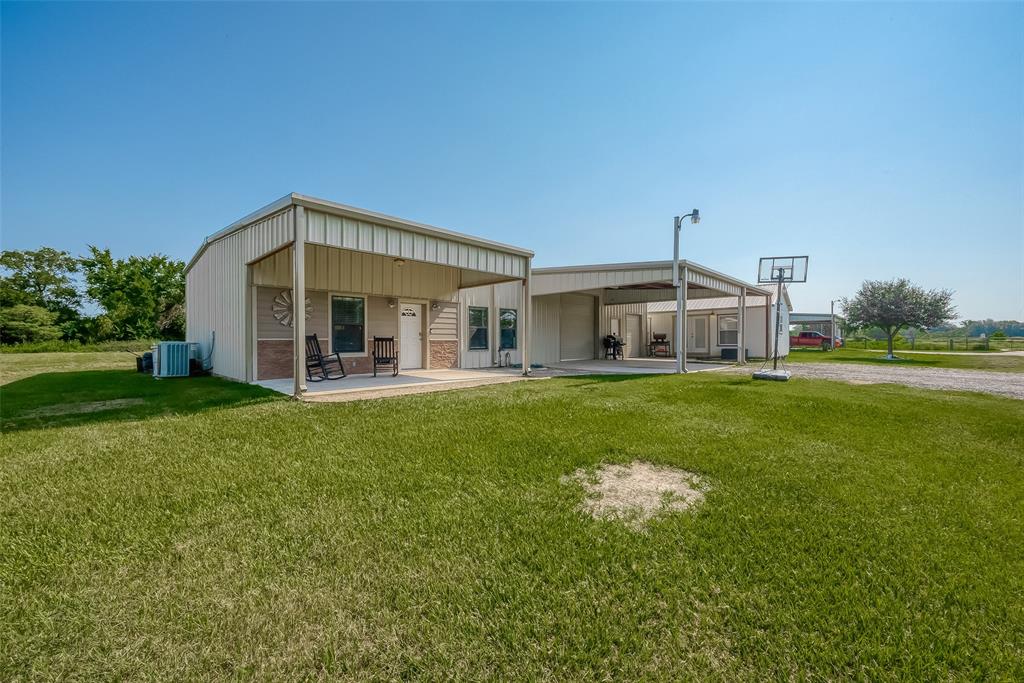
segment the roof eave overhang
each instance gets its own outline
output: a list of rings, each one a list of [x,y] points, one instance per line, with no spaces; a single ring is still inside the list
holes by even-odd
[[[668,260],[666,261],[656,261],[565,266],[533,268],[532,275],[577,273],[590,272],[609,272],[638,270],[671,269],[674,261]],[[686,267],[740,288],[745,288],[748,293],[764,296],[770,294],[767,290],[704,266],[684,259],[679,260],[680,267]]]
[[[473,245],[506,252],[530,259],[535,255],[533,251],[499,242],[476,237],[467,234],[436,227],[334,202],[296,193],[291,193],[249,214],[205,238],[184,269],[187,274],[209,245],[268,217],[294,206],[299,206],[321,212],[362,220]]]

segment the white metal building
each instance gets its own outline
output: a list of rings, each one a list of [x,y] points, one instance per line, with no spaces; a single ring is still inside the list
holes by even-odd
[[[540,365],[603,358],[604,351],[601,341],[608,334],[624,339],[626,358],[646,358],[655,333],[666,333],[674,354],[675,345],[672,330],[676,304],[671,261],[537,268],[532,271],[532,331],[531,361]],[[681,261],[681,272],[686,279],[687,355],[697,358],[721,357],[723,348],[737,349],[742,342],[749,357],[765,356],[765,341],[773,330],[774,312],[766,320],[763,303],[771,297],[770,291],[691,262]],[[466,318],[471,308],[490,307],[492,319],[503,309],[519,308],[522,294],[508,284],[465,289],[461,295],[461,317]],[[518,349],[506,350],[498,344],[465,359],[466,367],[486,367],[504,360],[506,352],[513,363],[522,362]],[[788,311],[788,295],[784,293],[784,310]],[[739,301],[744,302],[744,315],[739,314]]]
[[[602,338],[610,333],[625,340],[626,357],[646,357],[652,336],[664,327],[674,348],[670,322],[675,303],[671,261],[531,269],[532,251],[298,194],[290,194],[206,238],[186,268],[187,340],[197,343],[217,375],[248,382],[290,379],[295,395],[305,392],[305,336],[316,333],[324,352],[339,352],[348,373],[370,373],[373,336],[396,338],[402,369],[484,368],[506,363],[529,368],[531,363],[549,364],[602,358]],[[685,287],[688,354],[695,357],[719,356],[724,348],[746,348],[750,356],[763,356],[770,320],[763,312],[769,291],[684,260],[680,264]],[[721,302],[728,298],[733,305],[711,309],[700,302]],[[304,302],[305,315],[295,315],[293,302]],[[672,300],[672,310],[660,310]]]
[[[186,268],[187,340],[199,343],[202,355],[211,357],[213,373],[246,382],[292,376],[296,395],[305,391],[305,334],[317,334],[324,351],[340,351],[347,372],[370,372],[373,336],[395,336],[403,368],[459,368],[461,346],[466,338],[459,312],[459,292],[465,288],[498,283],[512,283],[527,304],[516,326],[523,348],[529,348],[528,297],[532,251],[298,194],[290,194],[206,238]],[[305,302],[305,315],[293,315],[293,302]]]

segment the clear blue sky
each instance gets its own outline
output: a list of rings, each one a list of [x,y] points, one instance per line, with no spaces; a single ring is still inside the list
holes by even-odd
[[[953,288],[962,317],[1024,318],[1024,3],[1008,4],[385,4],[2,4],[2,245],[9,249],[50,245],[78,252],[91,242],[118,254],[161,252],[187,260],[204,236],[287,192],[296,191],[533,248],[538,266],[671,258],[671,216],[697,206],[705,221],[686,231],[683,255],[718,270],[753,279],[759,255],[810,253],[810,282],[791,290],[800,311],[827,310],[829,299],[851,293],[864,278],[908,277],[924,286]]]

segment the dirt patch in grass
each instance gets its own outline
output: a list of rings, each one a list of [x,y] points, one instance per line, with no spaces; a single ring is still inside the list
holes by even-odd
[[[614,518],[623,520],[635,528],[640,528],[651,519],[663,513],[685,511],[703,503],[708,486],[698,475],[683,470],[636,461],[627,465],[605,464],[595,470],[578,469],[571,475],[563,477],[563,482],[578,482],[588,494],[582,505],[583,511],[596,518]]]
[[[23,412],[19,417],[23,418],[36,417],[45,417],[65,415],[90,413],[123,408],[142,404],[146,401],[142,398],[125,398],[101,401],[54,404]]]

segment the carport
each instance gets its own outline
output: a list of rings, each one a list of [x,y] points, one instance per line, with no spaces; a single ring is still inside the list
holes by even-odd
[[[631,363],[648,356],[651,337],[647,308],[650,303],[676,300],[672,261],[605,264],[533,269],[532,274],[534,337],[532,348],[535,362],[553,366],[591,359],[603,359],[605,352],[601,340],[607,335],[615,335],[624,341],[626,361]],[[764,297],[770,295],[766,290],[683,259],[680,263],[680,279],[684,282],[683,311],[685,349],[683,367],[686,372],[686,355],[700,355],[700,350],[709,348],[708,337],[711,333],[705,320],[699,319],[688,325],[686,301],[725,296],[737,297],[740,303],[734,331],[735,348],[746,348],[745,310],[747,295]],[[669,338],[673,356],[683,352],[682,345]],[[763,333],[766,337],[771,334],[766,323]],[[739,362],[744,362],[744,354],[738,353]]]

